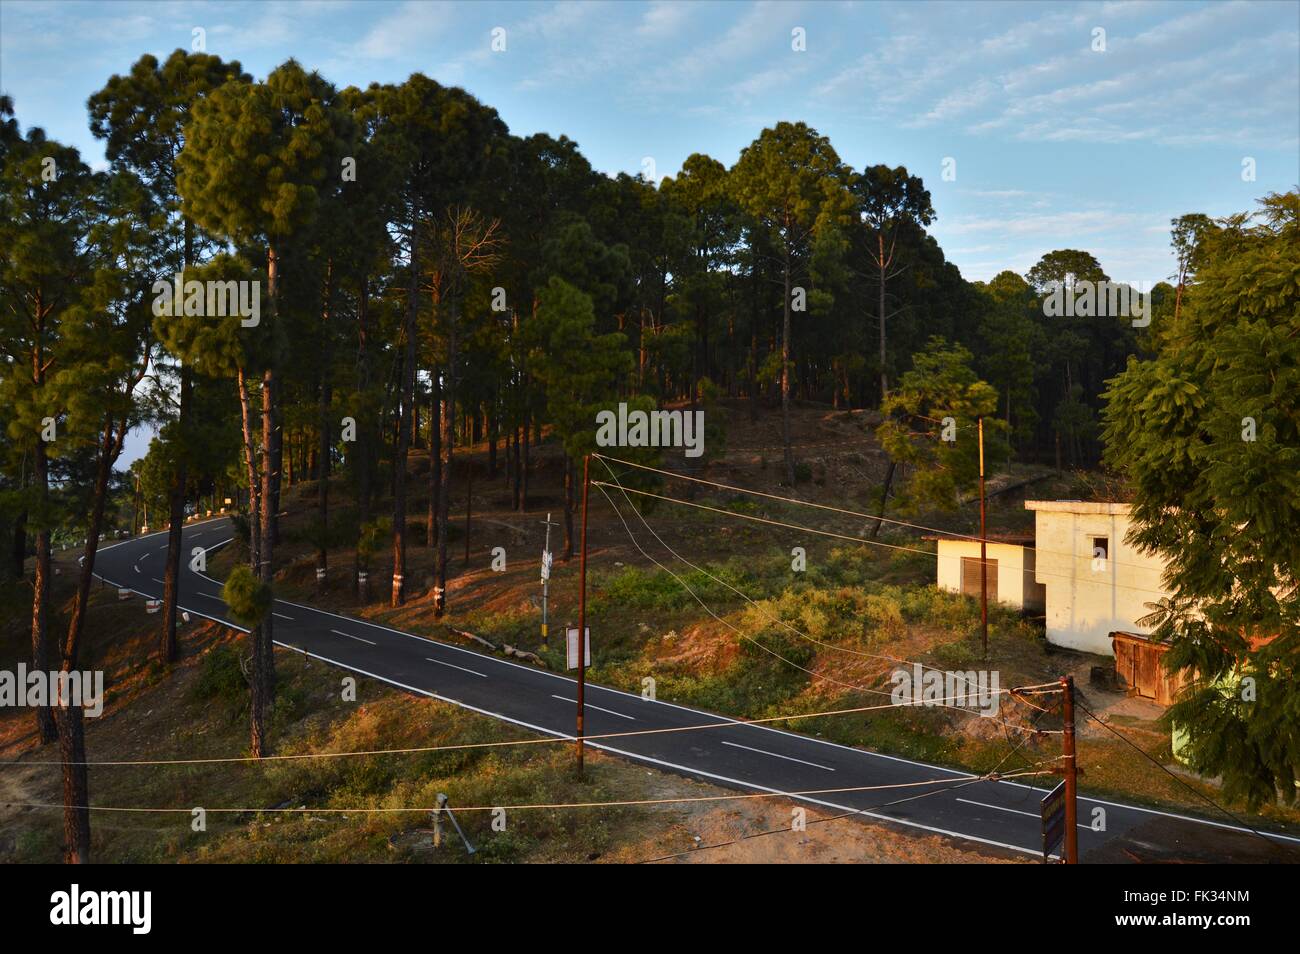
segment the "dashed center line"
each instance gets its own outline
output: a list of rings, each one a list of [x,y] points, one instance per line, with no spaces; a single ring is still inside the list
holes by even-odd
[[[723,740],[721,744],[797,763],[831,772],[836,770],[833,768],[792,757]]]
[[[294,618],[287,616],[283,614],[273,612],[272,614],[274,617],[288,621],[294,621]]]
[[[632,721],[636,721],[634,717],[587,703],[584,702],[584,707],[614,715]],[[552,694],[552,698],[572,704],[576,706],[576,700],[554,694]]]
[[[1036,818],[1040,818],[1040,813],[1008,808],[1001,806],[958,797],[954,800],[964,803],[1015,814],[1023,815]],[[1079,823],[1075,826],[1084,830],[1092,830],[1090,826]]]
[[[488,678],[486,674],[470,669],[429,657],[425,657],[427,661],[431,662],[478,676],[484,678]]]
[[[374,642],[352,634],[337,630],[332,629],[331,632],[337,635],[343,636],[371,645],[376,645]]]

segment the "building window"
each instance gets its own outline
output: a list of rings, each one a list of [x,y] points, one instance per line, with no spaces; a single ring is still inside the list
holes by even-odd
[[[1092,557],[1104,560],[1109,558],[1109,538],[1104,536],[1092,538]]]

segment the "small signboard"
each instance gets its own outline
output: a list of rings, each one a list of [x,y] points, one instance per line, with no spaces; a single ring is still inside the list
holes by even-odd
[[[542,555],[541,574],[541,580],[545,581],[549,580],[553,563],[553,557],[551,551],[544,550]]]
[[[578,668],[578,631],[576,627],[566,628],[567,669],[573,670]],[[585,660],[583,668],[589,668],[591,663],[590,630],[589,626],[585,630]]]
[[[1061,847],[1064,841],[1066,826],[1066,810],[1065,781],[1063,780],[1041,800],[1042,840],[1043,862],[1048,862],[1053,851]]]

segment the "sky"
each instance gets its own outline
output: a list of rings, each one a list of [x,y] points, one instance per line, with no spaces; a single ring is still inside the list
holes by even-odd
[[[431,0],[269,0],[265,2],[72,2],[0,0],[0,89],[14,97],[18,120],[78,147],[92,165],[104,165],[103,146],[88,132],[86,98],[146,52],[162,57],[197,43],[260,78],[291,55],[340,86],[400,81],[414,71],[464,88],[498,111],[514,134],[567,134],[601,172],[673,176],[688,155],[701,151],[730,166],[762,129],[780,120],[805,121],[829,138],[843,161],[858,169],[874,164],[903,165],[926,181],[937,216],[930,230],[967,280],[987,280],[1006,268],[1024,274],[1045,252],[1062,247],[1089,250],[1114,280],[1151,283],[1170,276],[1169,219],[1193,211],[1218,216],[1251,209],[1258,197],[1300,184],[1300,2],[983,3],[675,2],[442,3]]]

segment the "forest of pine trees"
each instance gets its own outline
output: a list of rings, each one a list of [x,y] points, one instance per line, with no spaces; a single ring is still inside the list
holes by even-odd
[[[247,535],[250,572],[238,583],[252,606],[273,578],[280,500],[287,484],[316,479],[317,568],[326,569],[331,540],[355,545],[354,590],[401,605],[412,593],[403,570],[412,547],[434,548],[440,611],[447,582],[451,488],[465,444],[486,442],[491,477],[506,476],[515,508],[528,509],[530,463],[540,441],[555,441],[568,458],[564,553],[572,553],[573,475],[594,443],[595,410],[614,401],[683,406],[724,399],[782,423],[784,482],[799,480],[788,415],[793,402],[906,414],[909,401],[890,392],[931,368],[981,385],[979,412],[998,420],[1010,452],[1021,460],[1080,467],[1099,462],[1104,384],[1152,342],[1125,318],[1046,318],[1041,299],[1054,282],[1107,277],[1088,251],[1050,250],[1024,277],[1006,270],[987,283],[966,281],[926,229],[938,216],[921,176],[883,164],[854,170],[814,128],[790,121],[760,131],[732,165],[698,153],[662,182],[598,173],[565,135],[513,136],[492,106],[417,73],[401,84],[341,89],[290,59],[261,81],[215,56],[178,50],[162,61],[146,54],[88,99],[89,127],[106,148],[108,169],[94,172],[77,151],[46,137],[37,118],[0,101],[0,403],[7,417],[0,442],[0,576],[14,579],[34,556],[31,657],[38,668],[76,666],[98,539],[117,507],[145,508],[149,525],[171,527],[157,658],[175,659],[180,526],[188,509],[236,498]],[[156,282],[258,282],[260,320],[194,314],[178,299],[160,315]],[[67,632],[50,628],[50,552],[60,542],[85,548],[77,599]],[[1203,216],[1185,216],[1174,231],[1181,273],[1152,291],[1153,327],[1179,306],[1184,281],[1197,269],[1197,235],[1215,227]],[[254,626],[252,753],[266,752],[265,711],[274,688],[271,618]],[[38,710],[39,733],[73,761],[84,758],[79,710]],[[146,426],[158,429],[148,454],[126,471],[117,467],[127,433]],[[340,524],[327,492],[331,475],[352,489],[356,518]],[[362,581],[372,555],[391,550],[393,578]],[[431,450],[427,476],[407,469],[414,448]],[[427,516],[427,534],[413,534],[411,517]],[[428,515],[412,514],[411,500],[428,500]],[[67,801],[80,804],[73,771]]]

